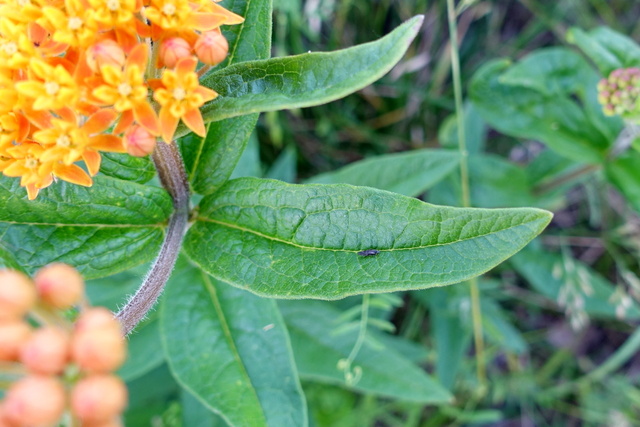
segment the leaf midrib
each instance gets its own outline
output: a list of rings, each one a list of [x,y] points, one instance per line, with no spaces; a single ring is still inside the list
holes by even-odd
[[[307,246],[295,243],[273,236],[268,235],[255,230],[226,222],[204,217],[198,217],[195,221],[207,222],[250,233],[263,238],[292,246],[302,249],[315,250],[319,250],[335,252],[346,252],[357,253],[366,248],[354,250],[325,248],[319,247]],[[404,248],[383,249],[379,248],[372,248],[384,252],[409,251],[411,250],[423,249],[450,245],[470,240],[472,240],[500,233],[519,227],[523,226],[528,223],[532,223],[543,218],[536,218],[536,219],[510,226],[494,232],[482,234],[467,238],[444,243],[424,245],[415,246]]]

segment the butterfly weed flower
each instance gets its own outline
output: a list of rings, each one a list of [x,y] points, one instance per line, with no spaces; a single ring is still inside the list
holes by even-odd
[[[29,199],[34,199],[40,190],[52,184],[55,178],[79,185],[90,186],[99,169],[102,152],[127,152],[133,155],[148,155],[155,146],[154,139],[160,136],[167,144],[172,141],[177,125],[181,121],[196,134],[204,135],[204,125],[200,107],[217,96],[215,92],[200,85],[196,71],[198,59],[208,67],[223,61],[229,48],[220,31],[220,26],[240,24],[244,19],[210,0],[0,0],[0,173],[20,179],[20,185],[26,188]]]

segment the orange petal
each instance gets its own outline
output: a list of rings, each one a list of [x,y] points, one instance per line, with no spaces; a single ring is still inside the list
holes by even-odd
[[[142,126],[149,131],[152,135],[157,136],[161,133],[159,124],[157,116],[154,110],[148,102],[144,102],[135,105],[133,110],[133,114],[136,121]]]
[[[78,166],[74,164],[70,165],[65,165],[60,163],[55,166],[53,171],[54,175],[61,179],[71,183],[88,187],[92,185],[92,179],[83,169]]]
[[[239,24],[244,22],[244,18],[234,13],[215,3],[211,3],[209,6],[212,12],[226,15],[225,25],[234,25]]]
[[[18,113],[16,115],[19,130],[18,131],[17,142],[23,142],[29,134],[30,130],[30,124],[26,117],[22,114]]]
[[[83,127],[83,130],[85,130],[87,134],[93,134],[101,132],[105,130],[110,127],[117,118],[118,114],[115,110],[109,109],[102,109],[91,115]]]
[[[77,117],[75,113],[72,109],[68,107],[64,107],[64,108],[58,110],[55,112],[59,115],[62,120],[68,122],[76,124],[77,122]]]
[[[113,131],[114,134],[118,134],[122,133],[128,129],[132,125],[134,120],[133,113],[131,110],[126,110],[128,111],[123,112],[121,116],[119,121],[115,127]]]
[[[160,111],[160,116],[161,134],[163,139],[166,143],[170,143],[176,130],[179,120],[180,119],[171,115],[168,108],[162,108]]]
[[[147,82],[148,86],[154,91],[160,88],[163,88],[164,86],[161,79],[148,79]]]
[[[183,121],[186,126],[199,136],[204,137],[206,136],[206,131],[202,116],[199,109],[192,109],[185,114],[182,118]]]
[[[144,44],[137,44],[131,51],[128,55],[126,62],[125,67],[130,67],[133,65],[137,65],[143,71],[146,67],[148,56],[148,47]]]
[[[216,92],[210,89],[203,86],[199,86],[193,91],[201,96],[202,96],[203,100],[206,102],[216,98],[219,94]]]
[[[51,120],[53,116],[49,112],[45,111],[37,111],[24,108],[23,112],[26,118],[38,128],[42,129],[46,129],[51,127]]]
[[[121,153],[126,152],[125,148],[120,137],[114,135],[100,134],[90,138],[90,144],[91,149],[100,151],[113,152],[117,152]]]
[[[225,15],[213,13],[192,13],[188,21],[188,26],[200,31],[209,31],[219,27],[226,23],[227,18]]]
[[[39,190],[34,184],[30,184],[26,186],[26,188],[29,201],[30,200],[34,200],[37,196],[39,192]]]
[[[182,76],[186,74],[190,73],[194,71],[197,65],[197,59],[193,57],[189,57],[180,59],[176,65],[175,71],[178,75],[180,80],[182,80]]]
[[[82,158],[87,166],[90,175],[93,176],[97,174],[99,170],[101,161],[101,155],[97,151],[89,150],[85,150],[82,156]]]

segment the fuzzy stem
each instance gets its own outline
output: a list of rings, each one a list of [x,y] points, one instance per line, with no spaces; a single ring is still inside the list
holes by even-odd
[[[171,274],[178,256],[187,226],[189,215],[189,184],[182,159],[175,143],[169,144],[159,143],[152,156],[156,168],[161,182],[173,199],[174,211],[169,220],[165,238],[159,253],[149,272],[140,287],[123,308],[116,314],[116,318],[121,322],[124,333],[129,334],[155,304]]]

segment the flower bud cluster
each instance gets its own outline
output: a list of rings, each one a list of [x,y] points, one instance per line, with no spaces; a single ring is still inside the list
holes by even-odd
[[[626,119],[640,121],[640,106],[638,102],[640,95],[640,68],[625,68],[614,70],[606,79],[602,79],[598,84],[598,99],[602,106],[605,115],[609,116],[618,115]]]
[[[66,413],[78,425],[92,427],[122,426],[119,418],[127,403],[126,385],[112,373],[122,365],[126,357],[126,345],[120,325],[109,310],[101,307],[84,307],[84,281],[77,271],[68,265],[57,263],[44,267],[35,274],[33,281],[27,276],[14,270],[0,270],[0,366],[13,367],[12,371],[24,372],[24,376],[10,386],[0,404],[0,427],[57,426]],[[83,306],[74,324],[70,323],[64,313],[77,305]],[[31,325],[36,321],[41,322],[38,328]]]

